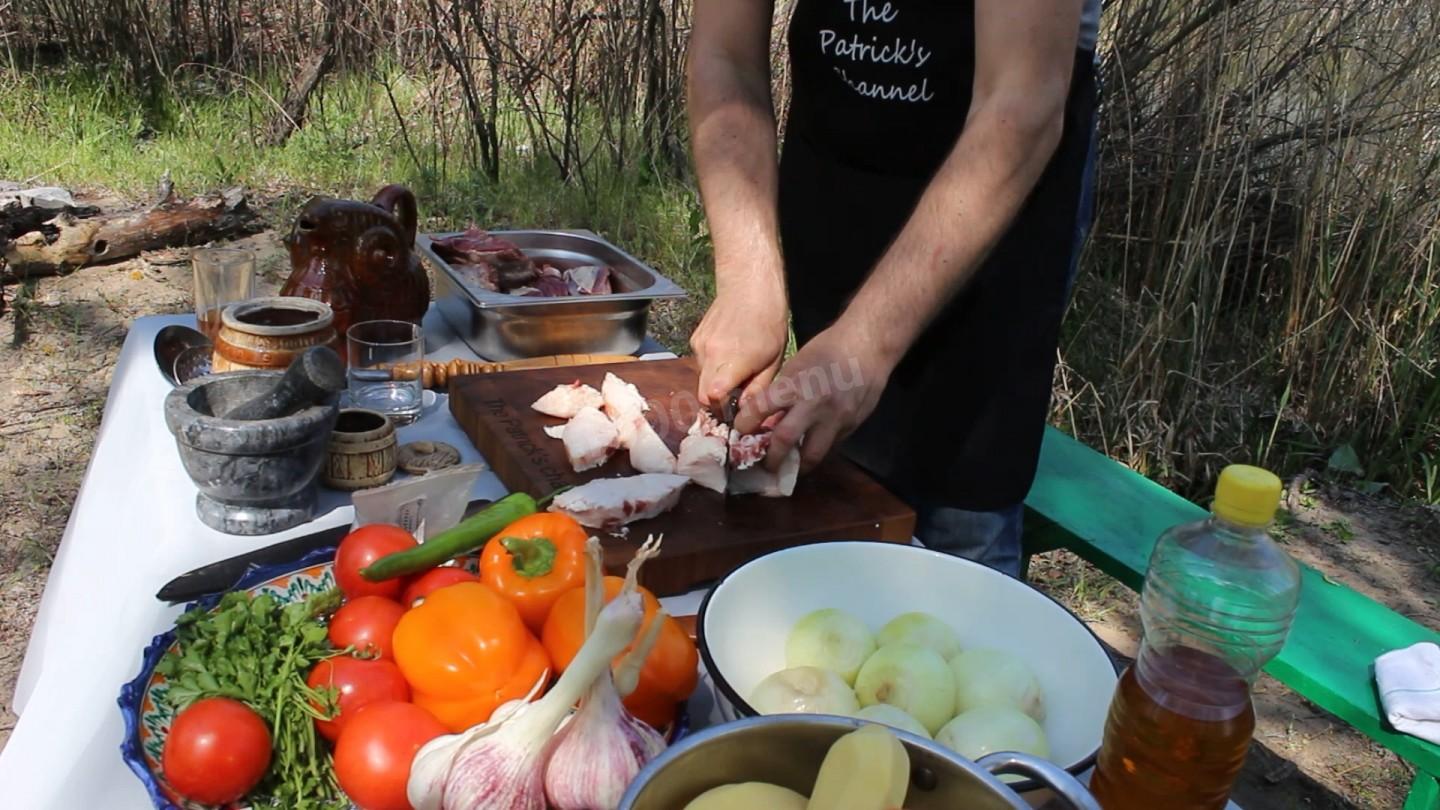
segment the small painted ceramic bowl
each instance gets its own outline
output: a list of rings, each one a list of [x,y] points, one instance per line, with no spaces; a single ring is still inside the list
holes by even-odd
[[[215,806],[183,799],[162,778],[161,757],[167,735],[177,713],[165,697],[169,687],[165,677],[154,672],[157,664],[175,644],[175,628],[154,638],[143,654],[141,669],[137,677],[122,687],[118,701],[125,723],[125,737],[120,747],[123,759],[144,785],[155,807],[161,810],[216,810]],[[236,584],[235,589],[248,591],[253,595],[270,594],[283,605],[328,591],[336,586],[333,570],[334,547],[314,550],[296,562],[254,568]],[[667,740],[672,743],[684,737],[689,731],[689,720],[685,705],[680,704],[674,724],[666,731]],[[220,593],[199,599],[186,608],[211,609],[219,602]],[[478,571],[478,557],[464,557],[461,564],[473,572]],[[243,810],[248,804],[236,803],[224,806],[223,810]]]

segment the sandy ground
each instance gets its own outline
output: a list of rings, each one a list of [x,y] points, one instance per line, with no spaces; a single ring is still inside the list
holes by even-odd
[[[142,315],[185,311],[190,305],[190,277],[183,253],[160,253],[116,266],[85,269],[66,276],[5,287],[0,330],[0,480],[0,742],[2,748],[16,720],[8,705],[45,578],[85,471],[116,357],[132,319]],[[1291,483],[1287,497],[1288,513],[1276,533],[1298,559],[1430,626],[1440,626],[1440,544],[1432,545],[1440,529],[1440,515],[1427,509],[1364,496],[1346,489],[1302,480]],[[1237,799],[1250,808],[1399,808],[1411,773],[1403,762],[1273,681],[1263,678],[1256,693],[1260,727]],[[1092,624],[1106,641],[1127,656],[1134,653],[1138,626],[1134,595],[1072,554],[1057,552],[1036,559],[1031,577]],[[259,287],[263,293],[277,288],[287,267],[274,236],[267,234],[246,241],[261,254]],[[679,327],[660,323],[658,332]]]

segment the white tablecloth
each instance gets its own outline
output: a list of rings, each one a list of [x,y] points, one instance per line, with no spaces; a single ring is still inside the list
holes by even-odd
[[[171,388],[158,372],[151,350],[157,330],[171,323],[195,324],[192,316],[141,317],[133,325],[118,359],[90,465],[75,503],[47,583],[17,686],[13,705],[20,718],[0,758],[0,806],[30,810],[142,810],[151,806],[139,781],[124,765],[119,750],[124,730],[116,701],[121,685],[139,673],[141,653],[153,637],[169,628],[181,609],[161,603],[153,596],[162,585],[187,570],[285,539],[352,522],[348,495],[323,489],[316,520],[283,533],[259,537],[231,537],[204,526],[194,514],[195,487],[185,473],[162,415],[162,401]],[[461,450],[463,463],[483,461],[451,416],[442,394],[415,424],[399,429],[400,442],[428,439],[446,441]],[[440,360],[473,355],[433,310],[426,321],[427,357]],[[494,473],[484,472],[478,480],[471,498],[500,498],[506,491]],[[673,614],[694,613],[699,593],[665,601]]]

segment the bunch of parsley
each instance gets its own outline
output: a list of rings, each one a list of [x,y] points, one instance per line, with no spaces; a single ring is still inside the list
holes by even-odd
[[[336,589],[285,605],[269,594],[253,596],[245,592],[226,593],[212,611],[196,607],[177,619],[177,647],[165,655],[155,669],[168,679],[170,689],[164,699],[179,711],[198,699],[220,696],[242,701],[259,714],[271,730],[273,759],[265,776],[248,798],[254,807],[271,806],[295,810],[337,810],[349,806],[336,781],[331,755],[318,736],[313,719],[334,716],[334,690],[313,690],[305,682],[314,663],[337,654],[327,641],[327,628],[321,619],[338,608],[342,595]]]

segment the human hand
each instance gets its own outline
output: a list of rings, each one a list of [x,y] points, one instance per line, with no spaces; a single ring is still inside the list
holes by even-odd
[[[789,451],[798,445],[801,449],[801,469],[808,472],[828,455],[834,445],[846,438],[874,411],[894,366],[894,361],[880,352],[866,336],[837,323],[804,345],[782,368],[766,388],[748,401],[743,401],[733,427],[742,433],[752,433],[775,415],[784,412],[773,430],[765,464],[776,471]]]
[[[780,366],[788,339],[788,307],[783,288],[773,290],[770,285],[758,284],[734,292],[718,294],[689,341],[700,368],[698,397],[703,405],[713,408],[721,406],[733,389],[743,388],[741,402],[751,399],[770,383]]]

